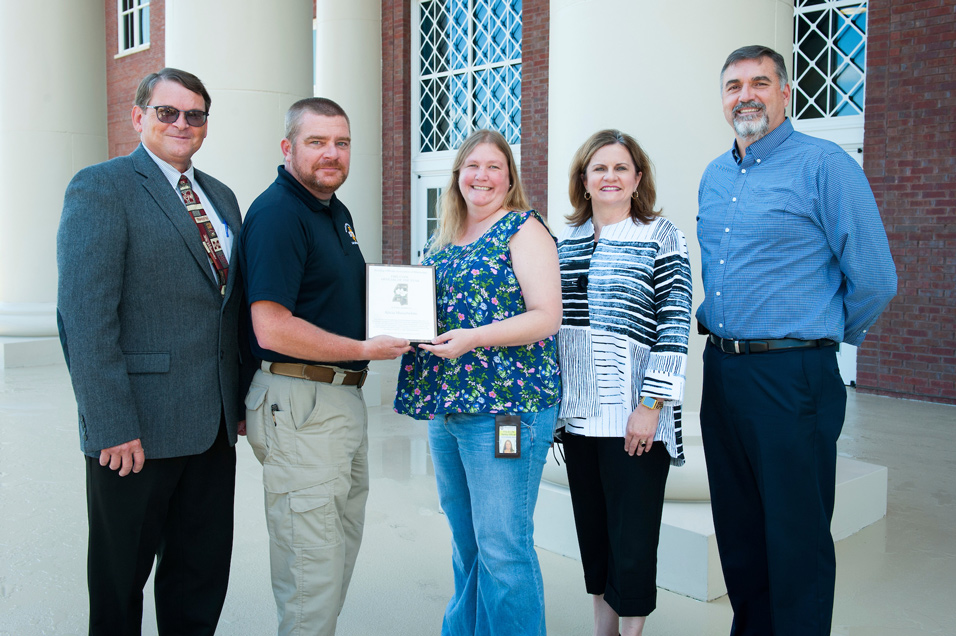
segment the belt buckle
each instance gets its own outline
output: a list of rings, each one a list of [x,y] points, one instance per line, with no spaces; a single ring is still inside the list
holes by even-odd
[[[357,388],[361,388],[363,387],[369,373],[368,366],[361,371],[361,376],[356,384]]]
[[[734,352],[738,354],[740,354],[741,353],[740,348],[740,342],[739,340],[735,340],[733,341],[734,347]]]

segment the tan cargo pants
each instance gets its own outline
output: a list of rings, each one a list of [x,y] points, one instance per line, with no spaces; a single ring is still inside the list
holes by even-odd
[[[347,591],[361,541],[369,486],[367,414],[361,388],[334,385],[275,375],[259,369],[246,396],[247,438],[263,468],[266,516],[269,533],[272,583],[279,616],[278,635],[332,636]]]

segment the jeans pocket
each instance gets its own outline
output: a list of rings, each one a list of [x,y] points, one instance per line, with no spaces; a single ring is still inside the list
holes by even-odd
[[[292,542],[294,548],[312,548],[328,546],[336,542],[336,534],[334,530],[335,507],[332,486],[333,482],[328,482],[288,493],[290,507],[292,514]]]

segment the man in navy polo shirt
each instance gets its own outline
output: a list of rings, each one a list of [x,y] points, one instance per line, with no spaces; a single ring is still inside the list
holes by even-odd
[[[385,336],[365,339],[365,265],[350,212],[334,195],[348,176],[350,157],[350,123],[344,110],[332,100],[308,97],[293,104],[286,116],[286,137],[280,142],[285,161],[275,181],[251,205],[240,236],[240,255],[252,322],[251,345],[261,363],[246,397],[248,439],[262,465],[273,585],[279,619],[279,634],[333,635],[361,541],[369,482],[367,420],[361,388],[371,359],[394,359],[409,349],[409,341]]]
[[[698,225],[705,298],[696,315],[708,336],[704,354],[704,375],[700,417],[717,540],[723,572],[734,613],[732,636],[830,636],[836,559],[830,529],[835,494],[836,444],[844,421],[846,394],[836,361],[836,342],[859,345],[896,292],[896,274],[883,225],[866,176],[852,157],[835,144],[796,132],[786,115],[791,93],[783,58],[767,46],[746,46],[730,54],[720,74],[724,115],[736,134],[731,148],[708,165],[700,183]]]

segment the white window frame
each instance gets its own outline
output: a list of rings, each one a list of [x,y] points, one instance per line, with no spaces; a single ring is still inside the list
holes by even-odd
[[[852,155],[856,155],[862,150],[864,133],[864,114],[840,116],[826,114],[822,117],[800,119],[795,111],[792,118],[795,129],[808,134],[825,138],[839,145]],[[864,12],[868,10],[868,2],[864,0],[827,0],[819,4],[794,8],[795,23],[801,14],[826,9],[856,8],[862,4]],[[796,40],[798,30],[794,28],[794,76],[792,80],[792,87],[795,94],[799,89],[799,79],[796,75],[797,66],[796,61],[799,54],[799,44]],[[864,95],[866,89],[865,68],[864,69],[863,87]],[[869,27],[863,35],[865,48]],[[834,69],[817,69],[821,72]],[[827,83],[831,82],[828,76]]]
[[[131,9],[123,10],[124,0],[117,0],[117,20],[118,52],[115,57],[121,57],[150,48],[149,36],[150,6],[150,0],[129,0],[132,5]],[[126,49],[126,18],[131,15],[135,18],[132,20],[134,45]],[[142,25],[145,20],[147,28],[144,42],[144,35],[142,31]]]

